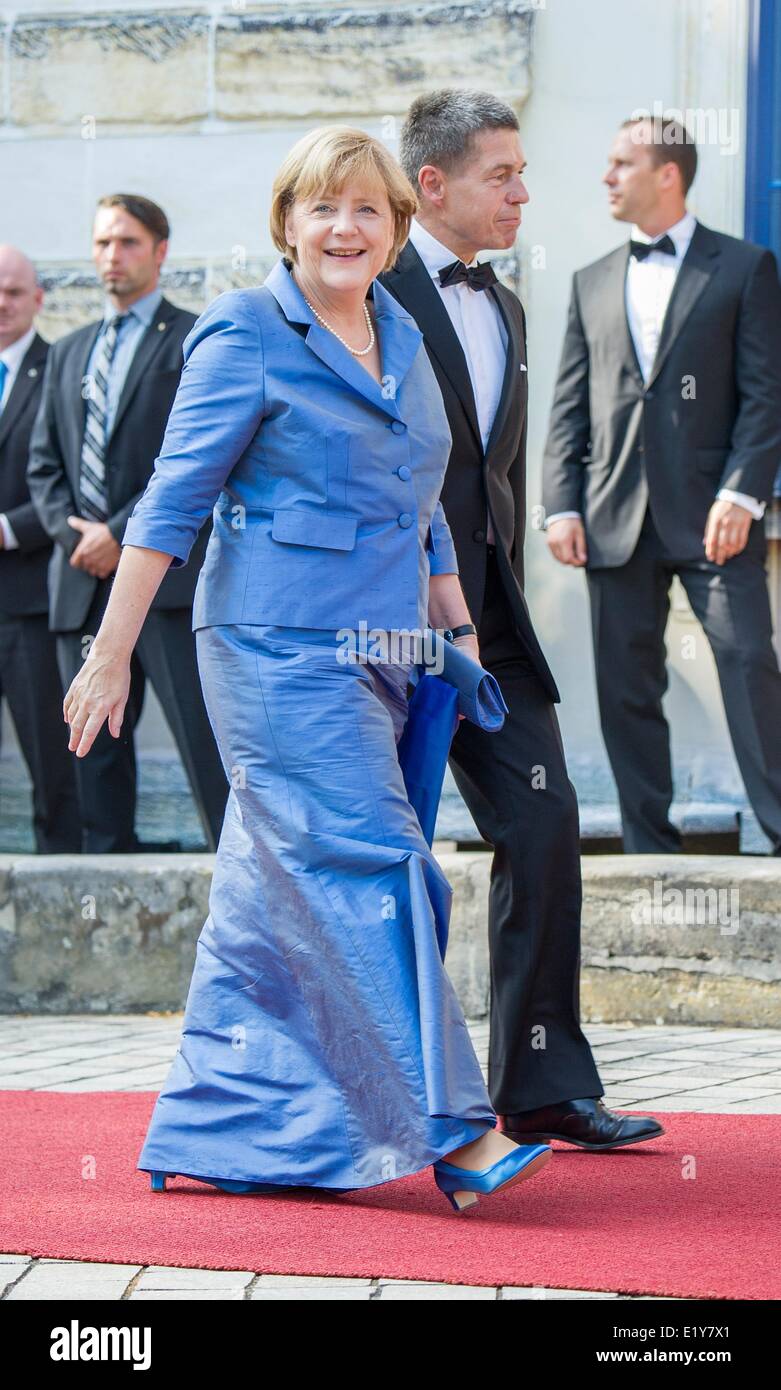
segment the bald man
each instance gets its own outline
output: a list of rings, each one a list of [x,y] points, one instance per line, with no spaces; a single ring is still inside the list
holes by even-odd
[[[6,700],[33,786],[33,832],[38,853],[81,852],[82,836],[74,769],[62,716],[63,694],[56,652],[56,639],[48,624],[47,570],[53,547],[32,503],[26,479],[30,437],[40,400],[48,343],[35,331],[34,320],[44,298],[32,262],[16,248],[0,244],[0,698]]]

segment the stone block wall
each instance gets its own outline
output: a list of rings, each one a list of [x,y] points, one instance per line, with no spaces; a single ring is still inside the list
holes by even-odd
[[[520,111],[529,93],[535,0],[427,0],[303,0],[299,3],[189,5],[105,0],[94,9],[42,10],[31,1],[0,23],[0,149],[5,187],[13,187],[17,201],[4,234],[34,257],[48,295],[38,327],[52,339],[97,315],[102,297],[89,261],[89,232],[95,201],[106,191],[143,192],[164,205],[173,229],[163,288],[177,304],[199,311],[219,290],[263,279],[276,257],[266,226],[270,185],[283,154],[300,134],[318,124],[352,123],[372,131],[394,151],[404,111],[420,92],[442,86],[487,87]],[[518,263],[514,255],[503,266],[509,284],[518,285]]]
[[[697,1024],[781,1028],[781,951],[778,928],[781,911],[781,868],[774,858],[671,856],[594,856],[583,861],[582,1016],[585,1021]],[[208,912],[213,855],[0,856],[0,1013],[116,1013],[182,1009],[185,1001],[198,938]],[[446,965],[467,1018],[486,1017],[490,998],[487,917],[491,855],[483,852],[455,853],[440,851],[437,857],[454,891]]]
[[[528,0],[498,0],[410,3],[400,0],[306,0],[299,4],[226,5],[213,7],[157,5],[52,14],[18,13],[5,27],[3,86],[6,92],[5,121],[20,127],[67,131],[88,119],[115,127],[155,127],[215,120],[276,122],[294,119],[337,119],[400,115],[416,94],[436,86],[482,86],[488,72],[493,93],[521,105],[529,91],[529,45],[535,5]]]

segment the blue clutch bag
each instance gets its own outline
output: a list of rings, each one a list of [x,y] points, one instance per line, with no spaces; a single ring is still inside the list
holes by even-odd
[[[433,677],[448,684],[456,690],[458,698],[458,712],[487,731],[496,731],[503,726],[505,716],[509,711],[496,678],[452,642],[446,640],[438,633],[430,630],[427,634],[427,646],[432,655],[432,664],[442,668],[438,676]]]
[[[407,792],[429,846],[433,843],[437,813],[452,739],[458,726],[458,715],[462,714],[488,732],[502,728],[508,708],[496,679],[462,650],[432,630],[427,635],[425,659],[415,667],[410,678],[415,686],[409,701],[407,723],[398,744],[398,754]],[[440,668],[439,674],[433,674],[429,667]]]

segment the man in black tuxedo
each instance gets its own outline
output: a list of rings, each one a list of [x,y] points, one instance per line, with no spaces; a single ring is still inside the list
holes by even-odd
[[[491,985],[488,1087],[509,1136],[523,1143],[552,1137],[597,1150],[636,1142],[662,1133],[654,1119],[613,1113],[602,1105],[602,1084],[579,1020],[579,981],[581,886],[577,801],[567,773],[554,705],[559,693],[535,634],[523,593],[527,381],[524,309],[514,294],[497,282],[490,265],[475,262],[477,250],[512,247],[528,195],[521,177],[525,165],[515,112],[490,94],[446,89],[417,99],[406,117],[400,143],[400,160],[419,196],[420,209],[400,258],[380,279],[417,321],[442,391],[453,442],[441,498],[456,546],[460,578],[478,640],[454,628],[454,640],[471,651],[497,677],[510,710],[501,732],[489,734],[464,719],[453,737],[450,762],[456,782],[481,834],[494,848],[489,905]]]
[[[781,678],[773,647],[762,516],[781,460],[781,294],[775,257],[765,248],[708,229],[686,210],[686,197],[696,170],[696,149],[684,127],[673,119],[649,118],[624,122],[614,143],[605,177],[613,218],[634,224],[630,241],[575,275],[545,458],[543,495],[549,546],[559,562],[587,567],[602,731],[619,793],[626,853],[680,852],[681,836],[668,817],[673,791],[668,727],[661,707],[667,680],[664,638],[672,579],[677,573],[714,652],[733,747],[750,802],[777,855],[781,851]]]
[[[38,853],[58,853],[80,851],[81,829],[74,771],[61,725],[63,694],[56,654],[56,641],[48,626],[47,570],[53,544],[41,524],[30,498],[26,477],[30,437],[41,394],[48,344],[36,331],[33,321],[44,299],[32,262],[17,249],[3,244],[0,248],[0,694],[6,699],[32,783],[33,829]]]
[[[103,320],[70,333],[50,348],[40,406],[32,436],[27,479],[41,522],[55,544],[49,575],[51,629],[56,632],[61,676],[66,691],[79,670],[105,610],[120,554],[123,529],[153,470],[183,366],[182,345],[196,317],[168,302],[159,288],[159,275],[168,247],[169,225],[161,208],[140,195],[116,194],[100,200],[93,229],[93,258],[108,295]],[[192,627],[192,599],[211,524],[204,525],[187,566],[170,571],[162,582],[132,657],[130,695],[120,736],[115,739],[105,725],[96,738],[90,759],[74,759],[85,833],[84,852],[128,852],[145,848],[135,835],[136,769],[133,731],[141,712],[146,677],[152,681],[187,772],[210,850],[217,846],[229,790],[202,699]]]

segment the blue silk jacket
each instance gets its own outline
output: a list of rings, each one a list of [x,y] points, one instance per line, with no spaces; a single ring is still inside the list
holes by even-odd
[[[454,545],[439,499],[452,441],[444,404],[418,328],[410,315],[376,279],[371,285],[382,366],[381,386],[330,330],[319,325],[291,275],[288,261],[279,260],[261,287],[223,292],[201,314],[183,344],[185,364],[154,473],[125,526],[122,543],[170,552],[173,566],[185,564],[199,529],[212,511],[213,530],[195,592],[192,629],[219,624],[248,623],[320,628],[426,628],[429,574],[458,573]]]

